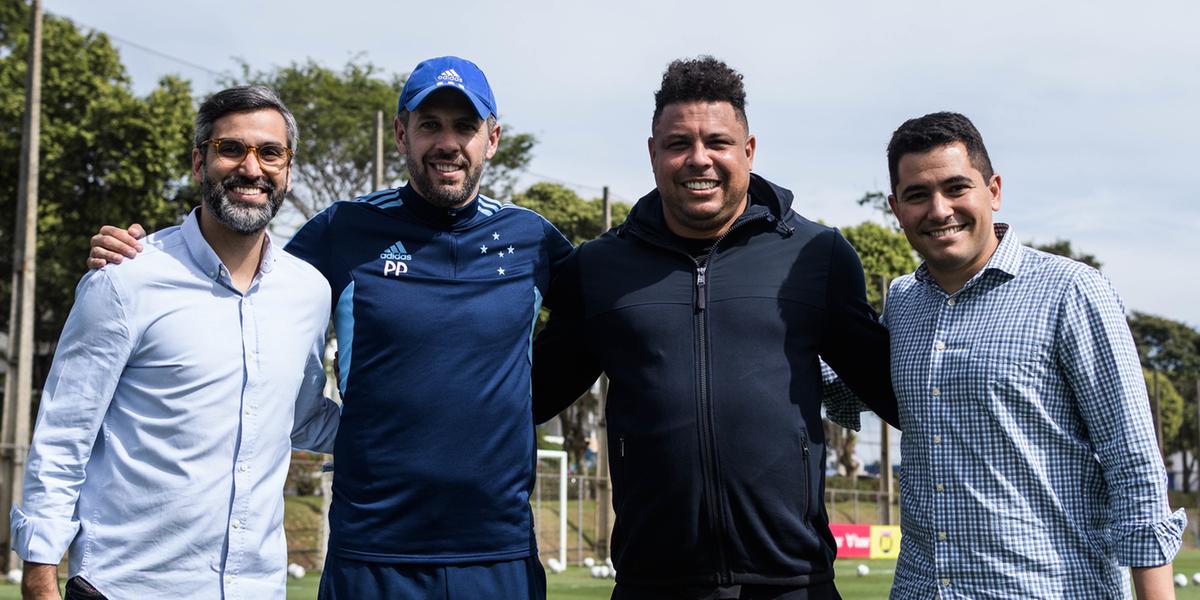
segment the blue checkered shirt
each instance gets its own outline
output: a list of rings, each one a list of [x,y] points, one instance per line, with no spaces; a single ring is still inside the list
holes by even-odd
[[[1101,273],[1083,264],[1022,246],[1006,224],[994,226],[1001,243],[985,267],[955,294],[945,294],[924,267],[893,282],[882,320],[891,332],[892,378],[900,405],[902,464],[900,479],[903,540],[891,598],[1125,598],[1130,588],[1122,566],[1153,566],[1170,562],[1180,547],[1186,515],[1168,509],[1163,462],[1157,449],[1142,372],[1120,300]]]

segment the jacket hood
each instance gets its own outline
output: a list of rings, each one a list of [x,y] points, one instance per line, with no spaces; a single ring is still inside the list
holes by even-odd
[[[784,224],[793,215],[792,206],[794,195],[790,190],[776,185],[757,174],[751,172],[749,189],[750,205],[739,219],[763,210],[773,217],[781,234],[790,235],[790,228]],[[631,210],[624,223],[619,226],[620,231],[630,229],[646,235],[671,237],[664,217],[661,194],[657,188],[639,199]]]

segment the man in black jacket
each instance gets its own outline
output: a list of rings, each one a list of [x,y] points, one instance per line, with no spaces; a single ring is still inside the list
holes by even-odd
[[[616,522],[612,541],[617,583],[613,598],[761,598],[814,599],[837,598],[832,567],[835,547],[823,501],[825,449],[821,417],[821,356],[866,403],[894,425],[897,415],[888,372],[888,338],[865,298],[865,286],[859,257],[836,230],[810,222],[791,210],[792,193],[751,173],[756,141],[749,133],[741,75],[715,58],[673,61],[657,93],[649,149],[657,189],[640,199],[623,225],[580,247],[554,281],[551,317],[534,348],[534,405],[537,421],[548,420],[580,395],[603,370],[610,378],[607,415]]]

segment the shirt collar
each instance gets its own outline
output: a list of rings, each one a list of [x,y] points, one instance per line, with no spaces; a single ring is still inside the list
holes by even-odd
[[[197,207],[186,217],[181,227],[182,234],[189,252],[195,262],[209,278],[216,280],[224,273],[228,279],[228,270],[203,236],[199,224],[201,207]],[[271,271],[277,259],[273,245],[269,235],[265,235],[263,248],[259,268],[259,277]]]
[[[403,206],[423,219],[446,226],[462,225],[470,221],[478,213],[480,196],[478,193],[469,203],[461,207],[451,208],[438,207],[430,203],[408,183],[399,190],[399,194],[403,202]]]
[[[1010,225],[1005,223],[994,223],[993,227],[995,234],[999,240],[998,246],[983,268],[977,273],[963,286],[962,290],[969,288],[979,279],[988,273],[993,271],[1005,274],[1009,279],[1017,276],[1022,260],[1022,248]],[[938,285],[928,270],[927,264],[923,262],[914,273],[915,279],[934,286]]]

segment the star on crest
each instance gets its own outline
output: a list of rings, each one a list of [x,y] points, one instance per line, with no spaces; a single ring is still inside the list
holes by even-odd
[[[501,276],[505,275],[505,269],[501,267],[497,269],[498,275],[502,275]]]
[[[497,231],[492,234],[493,240],[498,240],[500,239],[500,235]]]
[[[482,245],[480,248],[481,254],[486,254],[488,249],[489,248],[485,245]]]
[[[507,247],[507,253],[509,254],[513,254],[515,251],[514,247],[511,245]]]

